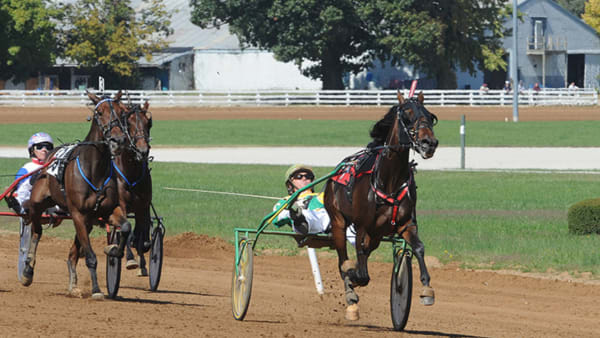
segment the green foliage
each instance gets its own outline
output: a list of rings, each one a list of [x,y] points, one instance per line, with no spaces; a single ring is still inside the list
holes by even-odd
[[[246,2],[237,0],[191,0],[192,22],[201,27],[228,25],[230,30],[245,44],[271,50],[279,60],[296,63],[306,76],[322,80],[324,89],[343,89],[342,74],[349,72],[357,72],[371,66],[376,59],[389,60],[395,65],[406,63],[437,78],[441,87],[455,87],[454,66],[474,72],[476,64],[480,64],[491,70],[506,66],[502,57],[501,40],[504,34],[502,23],[505,15],[504,0],[485,0],[477,1],[465,0],[440,2],[379,0],[360,1],[342,0],[267,0]]]
[[[585,12],[582,16],[582,19],[589,25],[596,30],[599,35],[600,33],[600,0],[590,0],[585,3]]]
[[[165,9],[165,5],[160,0],[142,0],[143,5],[141,11],[137,13],[130,5],[131,1],[91,0],[80,0],[74,3],[68,3],[62,7],[63,13],[62,19],[63,29],[61,36],[61,41],[67,57],[84,67],[100,67],[102,75],[107,76],[109,86],[112,76],[118,80],[130,78],[136,74],[136,63],[140,57],[145,57],[151,61],[153,53],[167,47],[166,37],[171,33],[169,28],[170,22],[170,13]]]
[[[44,67],[51,66],[55,59],[57,50],[56,45],[55,25],[51,18],[57,13],[46,5],[50,2],[46,0],[0,0],[0,47],[0,79],[6,80],[14,76],[16,82],[26,80],[31,74],[44,69]]]
[[[573,14],[579,18],[584,13],[584,9],[586,1],[587,0],[553,0],[556,2],[562,7]]]
[[[600,234],[600,198],[595,198],[582,201],[572,205],[568,211],[568,229],[571,234],[591,234],[593,233]]]

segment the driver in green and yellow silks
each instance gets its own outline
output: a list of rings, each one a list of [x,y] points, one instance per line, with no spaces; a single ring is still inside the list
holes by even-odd
[[[273,222],[275,226],[280,227],[286,225],[291,225],[294,231],[303,235],[327,232],[330,225],[330,219],[323,203],[323,192],[316,194],[312,188],[301,193],[291,207],[282,211]],[[315,176],[311,167],[305,165],[297,164],[292,166],[285,172],[285,184],[289,195],[278,201],[273,210],[279,209],[293,193],[314,181]]]

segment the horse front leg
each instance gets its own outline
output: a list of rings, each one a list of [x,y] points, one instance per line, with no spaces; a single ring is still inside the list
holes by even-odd
[[[136,250],[139,257],[139,268],[138,275],[139,277],[148,276],[148,272],[146,266],[146,262],[144,254],[150,249],[151,245],[150,239],[151,219],[149,207],[147,207],[136,211],[135,218],[136,216],[136,223],[134,231],[135,243]]]
[[[421,303],[424,305],[433,305],[435,297],[434,290],[430,285],[430,276],[427,269],[424,258],[425,256],[425,250],[424,245],[418,236],[417,224],[411,223],[403,234],[403,238],[408,241],[418,262],[420,271],[420,280],[424,287],[420,296]]]
[[[92,249],[89,237],[89,232],[92,226],[97,220],[92,220],[89,216],[85,216],[78,212],[72,212],[72,218],[75,228],[78,241],[80,244],[80,250],[85,256],[85,261],[89,271],[92,284],[92,299],[104,299],[104,296],[99,287],[96,268],[97,268],[97,257]],[[69,208],[72,210],[75,208]]]
[[[123,258],[125,249],[131,230],[131,225],[126,216],[125,209],[119,206],[117,206],[113,211],[108,220],[111,225],[119,227],[121,233],[120,240],[118,245],[114,244],[109,245],[104,248],[104,252],[106,255],[118,258]]]

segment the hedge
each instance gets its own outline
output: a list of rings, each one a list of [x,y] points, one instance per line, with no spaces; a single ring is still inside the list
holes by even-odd
[[[600,234],[600,198],[595,199],[589,199],[573,204],[568,211],[568,229],[571,234],[590,234],[595,233]]]

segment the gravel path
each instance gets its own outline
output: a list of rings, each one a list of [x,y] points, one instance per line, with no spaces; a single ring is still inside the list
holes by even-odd
[[[212,163],[247,164],[264,164],[287,165],[295,163],[302,163],[314,166],[335,166],[345,157],[361,149],[352,147],[224,147],[198,148],[168,148],[154,147],[151,152],[157,162],[167,162]],[[600,170],[600,148],[512,148],[506,147],[496,148],[470,147],[465,150],[465,169],[476,170],[509,170],[513,169],[532,170],[538,169],[545,170]],[[433,159],[423,160],[418,154],[415,159],[419,164],[418,168],[427,170],[456,169],[461,169],[461,152],[459,147],[439,147]],[[0,157],[25,157],[26,153],[22,148],[0,147]]]

